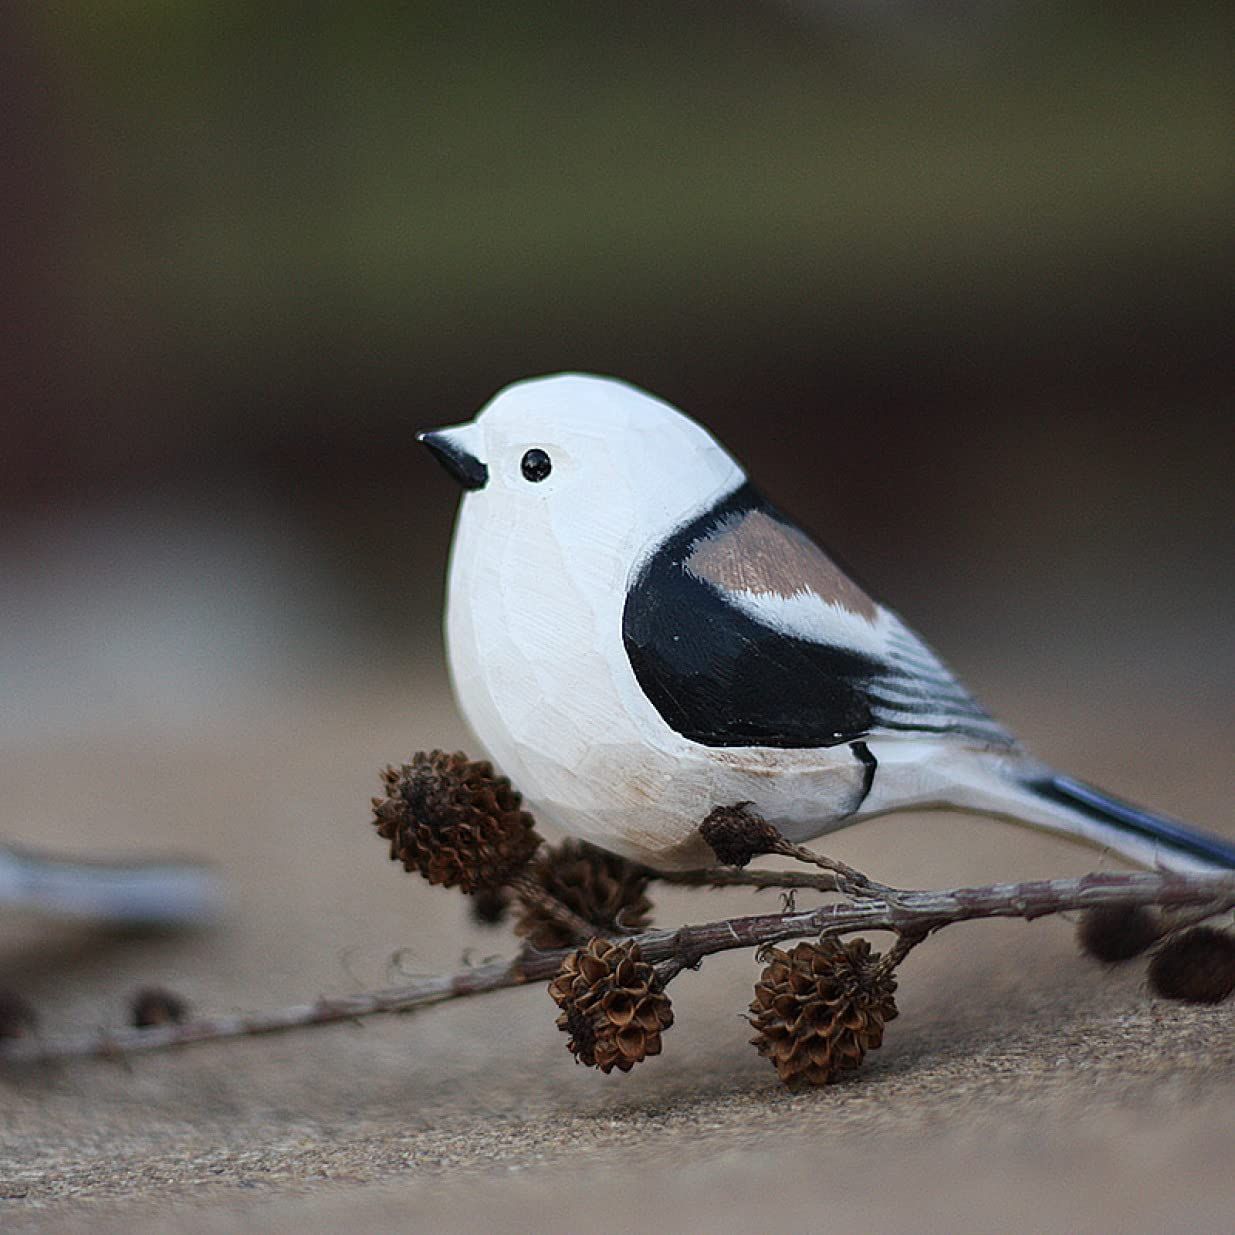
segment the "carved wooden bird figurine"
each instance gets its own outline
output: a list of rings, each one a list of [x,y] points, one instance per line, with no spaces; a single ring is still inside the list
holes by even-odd
[[[540,815],[567,832],[656,869],[698,867],[715,862],[696,830],[713,807],[749,803],[793,841],[806,841],[876,815],[907,808],[949,807],[1015,820],[1108,848],[1137,863],[1185,869],[1235,869],[1235,844],[1118,800],[1042,764],[981,707],[930,647],[900,618],[857,585],[814,540],[751,485],[741,467],[704,428],[668,404],[621,381],[564,373],[520,382],[501,391],[471,422],[419,435],[464,489],[451,555],[446,625],[449,663],[460,710],[479,739]]]

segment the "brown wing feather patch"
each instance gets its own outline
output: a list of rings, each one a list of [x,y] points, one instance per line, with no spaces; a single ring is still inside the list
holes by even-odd
[[[759,510],[732,515],[692,547],[684,565],[691,574],[725,591],[790,597],[807,591],[827,602],[873,622],[879,611],[874,601],[842,571],[807,535]]]

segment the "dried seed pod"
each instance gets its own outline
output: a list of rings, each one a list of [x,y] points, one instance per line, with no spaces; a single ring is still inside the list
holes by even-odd
[[[470,899],[470,918],[479,925],[488,927],[500,925],[506,918],[510,903],[509,893],[503,887],[479,889]]]
[[[644,868],[579,840],[569,839],[558,845],[543,848],[532,861],[527,875],[549,895],[604,934],[643,930],[650,923],[651,900],[645,895],[651,874]],[[522,900],[514,930],[537,948],[548,950],[569,946],[576,938],[541,904]]]
[[[616,943],[598,937],[565,958],[558,974],[549,985],[549,993],[561,1009],[556,1026],[570,1035],[568,1047],[577,1061],[609,1073],[615,1067],[625,1073],[648,1056],[661,1053],[661,1036],[673,1023],[672,1006],[654,967],[642,959],[638,946],[629,940]]]
[[[712,850],[718,862],[723,866],[744,867],[756,856],[776,852],[784,845],[784,839],[778,830],[761,817],[751,811],[749,802],[727,807],[719,807],[710,812],[698,829],[702,837]]]
[[[1235,935],[1213,927],[1199,926],[1169,937],[1153,956],[1148,969],[1149,982],[1155,993],[1165,998],[1204,1004],[1217,1004],[1228,998],[1235,990]]]
[[[11,990],[0,990],[0,1039],[14,1039],[32,1036],[37,1029],[38,1017],[32,1005],[22,996]]]
[[[1077,930],[1078,941],[1083,951],[1103,963],[1113,964],[1129,960],[1141,954],[1154,944],[1162,936],[1162,925],[1159,916],[1146,907],[1111,906],[1089,909],[1084,912]]]
[[[186,1000],[171,991],[156,987],[147,987],[136,992],[130,1001],[131,1024],[140,1028],[183,1023],[188,1017],[189,1006]]]
[[[390,842],[390,859],[402,862],[407,871],[416,870],[431,883],[470,892],[501,886],[526,865],[541,842],[529,813],[521,809],[521,795],[485,761],[471,761],[463,754],[437,751],[416,753],[409,764],[388,768],[382,773],[386,796],[372,799],[377,833]]]
[[[898,1015],[894,997],[896,979],[878,964],[880,957],[863,938],[842,945],[832,938],[817,943],[801,942],[788,951],[769,947],[763,954],[768,962],[757,983],[749,1020],[757,1032],[751,1043],[774,1064],[780,1077],[789,1086],[828,1084],[844,1071],[859,1068],[867,1051],[881,1046],[885,1023]]]

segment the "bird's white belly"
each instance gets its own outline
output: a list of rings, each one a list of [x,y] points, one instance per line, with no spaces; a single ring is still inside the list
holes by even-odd
[[[563,551],[558,543],[541,540],[531,561],[520,549],[519,529],[513,529],[503,554],[490,541],[479,554],[463,519],[454,540],[447,624],[448,654],[457,700],[467,722],[498,766],[520,788],[538,819],[611,850],[660,868],[705,866],[715,861],[697,834],[697,827],[713,807],[747,801],[793,839],[814,837],[845,817],[862,794],[863,769],[847,746],[818,750],[708,747],[689,741],[670,729],[641,692],[622,644],[621,612],[627,580],[618,562],[598,561],[591,573],[551,559]]]

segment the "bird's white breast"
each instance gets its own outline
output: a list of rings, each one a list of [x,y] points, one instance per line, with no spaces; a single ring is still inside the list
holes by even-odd
[[[576,508],[558,517],[553,506],[503,519],[490,517],[484,492],[464,497],[452,551],[447,619],[448,655],[457,698],[466,720],[495,761],[523,792],[539,818],[611,850],[659,867],[708,865],[712,859],[695,834],[699,823],[713,807],[747,800],[791,836],[817,835],[829,814],[839,817],[861,784],[862,770],[846,747],[809,751],[708,747],[689,741],[669,728],[642,693],[627,658],[622,639],[622,615],[629,578],[653,545],[645,528],[606,520],[605,510],[622,510],[622,503],[597,503],[582,520]]]

